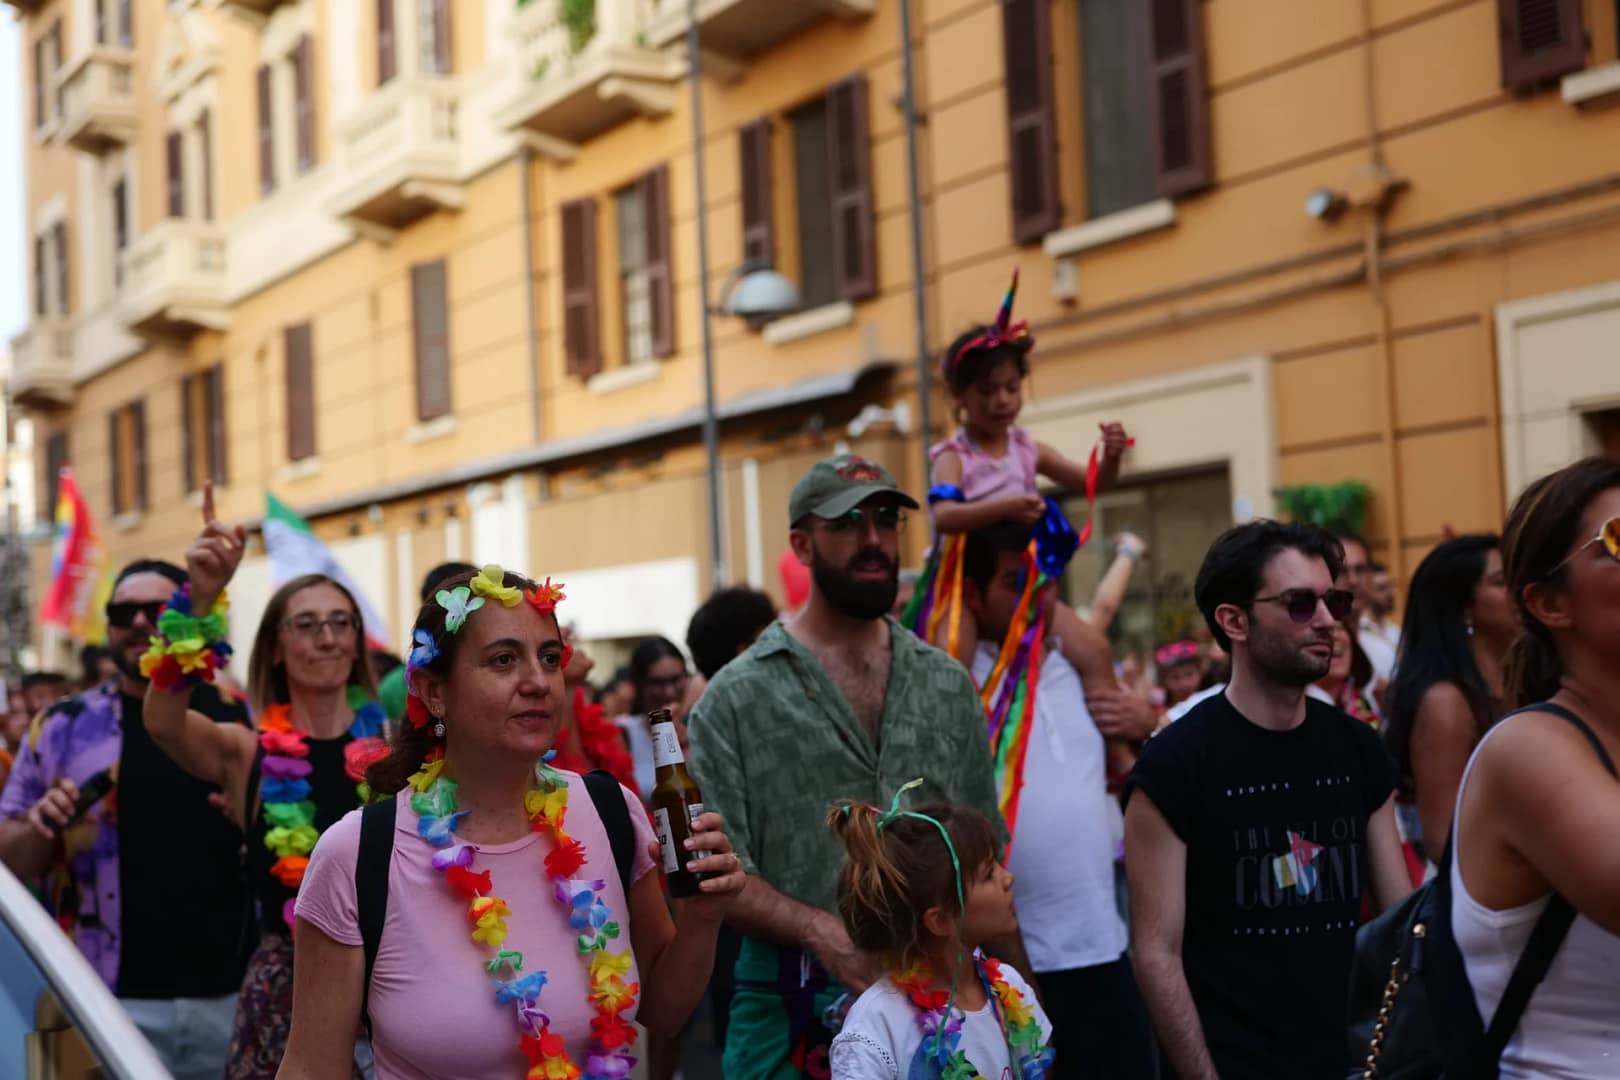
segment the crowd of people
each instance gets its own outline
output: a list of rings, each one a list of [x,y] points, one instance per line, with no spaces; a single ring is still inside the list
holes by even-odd
[[[791,492],[786,538],[809,575],[808,599],[788,614],[748,588],[721,589],[692,616],[685,646],[650,637],[604,679],[567,628],[564,585],[494,566],[446,564],[427,575],[405,658],[369,654],[359,604],[337,581],[315,574],[284,583],[269,601],[250,646],[245,693],[227,683],[227,590],[244,552],[244,531],[214,519],[211,492],[183,565],[144,559],[120,570],[107,607],[109,668],[77,689],[31,675],[9,698],[0,860],[30,884],[179,1078],[524,1077],[552,1080],[675,1076],[705,998],[727,1080],[1095,1077],[1113,1080],[1298,1080],[1344,1076],[1380,1046],[1353,1046],[1346,1022],[1358,927],[1433,889],[1448,913],[1429,943],[1434,966],[1454,953],[1476,1027],[1512,1013],[1492,1063],[1504,1077],[1612,1078],[1620,1040],[1620,781],[1620,465],[1590,458],[1537,481],[1516,500],[1501,536],[1457,536],[1435,546],[1414,572],[1402,604],[1363,540],[1305,524],[1250,520],[1213,539],[1195,581],[1200,631],[1159,644],[1146,664],[1115,656],[1107,631],[1147,545],[1123,535],[1085,613],[1059,606],[1051,583],[1082,538],[1034,488],[1036,473],[1106,487],[1130,441],[1116,424],[1102,430],[1096,466],[1081,469],[1016,429],[1028,334],[1010,320],[1011,294],[995,322],[959,339],[944,365],[965,426],[938,454],[929,505],[944,537],[902,595],[901,533],[922,504],[876,462],[843,453],[813,465]],[[684,855],[660,848],[647,802],[672,754],[688,762],[703,796]],[[681,863],[704,878],[696,897],[667,897],[659,875]],[[1550,955],[1545,976],[1527,999],[1515,989],[1523,955]],[[656,710],[675,721],[676,739],[655,745],[646,718]],[[955,613],[909,624],[941,596]]]

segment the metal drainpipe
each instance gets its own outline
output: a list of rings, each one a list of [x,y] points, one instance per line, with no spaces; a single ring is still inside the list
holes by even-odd
[[[531,411],[531,441],[537,445],[543,440],[543,422],[539,361],[537,304],[535,294],[535,275],[532,228],[531,169],[533,153],[527,143],[520,143],[517,157],[519,170],[522,258],[525,302]],[[546,487],[542,470],[541,488]]]
[[[1396,430],[1396,376],[1393,337],[1393,318],[1382,271],[1384,238],[1383,234],[1385,206],[1381,204],[1366,210],[1364,244],[1367,280],[1375,306],[1380,365],[1381,431],[1385,463],[1389,479],[1387,518],[1390,543],[1388,563],[1395,581],[1405,580],[1403,489]],[[1372,0],[1362,0],[1362,46],[1368,147],[1373,166],[1383,168],[1384,156],[1378,129],[1373,32]]]
[[[929,354],[919,156],[917,130],[918,126],[911,27],[910,0],[900,0],[900,17],[904,122],[908,161],[908,176],[916,348],[916,368],[918,407],[918,427],[922,461],[922,487],[928,487],[930,473],[929,442],[931,435],[931,389],[932,365]]]

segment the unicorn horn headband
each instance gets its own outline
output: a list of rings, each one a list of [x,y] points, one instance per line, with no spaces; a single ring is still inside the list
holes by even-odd
[[[1004,294],[993,323],[988,330],[946,354],[942,363],[942,372],[947,378],[963,356],[980,349],[993,349],[1005,345],[1010,345],[1027,352],[1036,343],[1029,331],[1027,320],[1012,322],[1012,314],[1019,283],[1019,270],[1015,268],[1009,286]]]

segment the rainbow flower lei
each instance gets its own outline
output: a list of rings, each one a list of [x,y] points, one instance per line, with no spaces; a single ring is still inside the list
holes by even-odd
[[[960,1049],[963,1019],[960,1010],[951,1011],[951,994],[930,989],[931,973],[925,965],[919,963],[891,977],[918,1010],[918,1021],[923,1033],[923,1049],[942,1080],[974,1080],[982,1075]],[[1042,1080],[1055,1059],[1055,1051],[1046,1044],[1032,1008],[1020,991],[1008,982],[998,961],[975,951],[975,967],[995,1010],[1011,1056],[1016,1062],[1014,1074],[1019,1080]]]
[[[633,956],[623,948],[610,952],[609,943],[621,937],[621,927],[602,897],[605,881],[575,879],[587,856],[583,845],[564,831],[569,789],[566,778],[546,762],[536,767],[537,788],[527,793],[525,803],[534,831],[549,832],[554,845],[543,861],[557,901],[568,910],[570,927],[577,933],[577,950],[589,973],[589,998],[597,1013],[591,1020],[590,1047],[584,1072],[570,1059],[563,1038],[550,1030],[550,1020],[537,1004],[547,980],[544,971],[523,972],[523,953],[505,948],[510,905],[494,894],[489,871],[475,872],[476,852],[472,845],[456,842],[455,835],[466,812],[457,810],[456,783],[443,775],[443,751],[435,749],[411,780],[411,806],[419,816],[418,834],[439,849],[431,860],[454,891],[468,901],[467,915],[473,941],[496,951],[484,968],[493,980],[497,1004],[512,1006],[519,1031],[519,1048],[529,1061],[528,1080],[624,1080],[636,1059],[629,1054],[637,1034],[622,1014],[633,1006],[641,985],[626,982]]]
[[[293,727],[290,705],[281,704],[265,707],[258,724],[259,744],[262,749],[260,796],[266,829],[264,844],[277,857],[269,872],[285,887],[297,891],[307,868],[309,857],[320,835],[314,825],[315,808],[308,779],[313,768],[308,759],[309,733]],[[381,736],[385,715],[381,706],[357,687],[349,688],[349,704],[355,715],[349,731],[354,740],[345,749],[345,771],[357,784],[357,794],[363,803],[369,792],[363,780],[366,767],[387,751]],[[294,926],[295,897],[288,897],[281,914],[289,928]]]
[[[227,614],[229,606],[227,595],[222,590],[208,614],[199,617],[194,614],[191,603],[191,591],[189,581],[174,592],[159,616],[156,627],[157,633],[150,637],[148,650],[140,659],[140,672],[162,690],[188,690],[200,682],[213,681],[215,670],[224,666],[233,652],[226,639],[228,632]]]

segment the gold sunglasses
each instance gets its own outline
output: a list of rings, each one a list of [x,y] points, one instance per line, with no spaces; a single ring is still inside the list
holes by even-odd
[[[1546,575],[1547,579],[1553,577],[1577,557],[1594,545],[1601,545],[1610,557],[1620,561],[1620,517],[1615,517],[1604,522],[1599,528],[1598,533],[1571,553]]]

